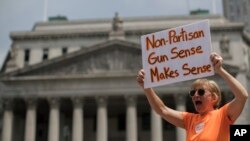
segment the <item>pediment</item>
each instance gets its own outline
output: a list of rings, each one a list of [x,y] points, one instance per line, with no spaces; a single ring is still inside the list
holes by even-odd
[[[103,74],[107,75],[111,73],[118,73],[135,72],[142,67],[141,60],[141,51],[140,46],[141,45],[121,40],[110,40],[103,43],[97,44],[87,48],[84,48],[76,52],[70,53],[64,56],[59,57],[54,59],[48,60],[38,64],[26,67],[20,70],[15,71],[4,75],[7,76],[12,76],[16,77],[21,76],[67,76],[82,75],[99,74]]]

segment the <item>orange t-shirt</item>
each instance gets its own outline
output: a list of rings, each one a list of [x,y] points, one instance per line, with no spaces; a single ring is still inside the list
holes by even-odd
[[[230,139],[230,124],[233,124],[233,120],[232,122],[227,115],[226,111],[228,107],[228,104],[225,105],[219,109],[212,111],[207,114],[203,116],[197,114],[185,112],[183,112],[184,122],[184,127],[186,130],[186,141],[229,141]]]

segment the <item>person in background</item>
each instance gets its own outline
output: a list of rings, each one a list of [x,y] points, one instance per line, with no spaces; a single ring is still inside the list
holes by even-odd
[[[242,86],[242,84],[226,71],[222,66],[223,58],[216,53],[212,53],[210,57],[212,63],[214,67],[215,72],[222,77],[234,95],[234,99],[233,99],[221,107],[219,109],[219,105],[221,100],[221,92],[219,87],[215,81],[206,79],[204,78],[195,80],[192,85],[189,94],[191,98],[197,113],[193,113],[187,112],[177,111],[168,107],[164,103],[157,95],[153,88],[144,88],[144,79],[145,73],[142,68],[138,73],[137,78],[137,82],[141,87],[144,91],[151,108],[164,119],[170,123],[178,127],[184,128],[186,131],[186,141],[229,141],[230,139],[230,134],[229,129],[230,125],[234,123],[240,115],[242,111],[247,100],[248,96],[247,90]]]

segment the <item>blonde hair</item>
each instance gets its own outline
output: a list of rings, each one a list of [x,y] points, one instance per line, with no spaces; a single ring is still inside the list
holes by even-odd
[[[206,79],[198,79],[196,80],[192,83],[191,88],[193,89],[199,86],[202,86],[206,85],[209,91],[213,94],[215,93],[216,94],[218,98],[217,101],[214,106],[214,109],[219,108],[221,100],[221,91],[218,85],[215,81]]]

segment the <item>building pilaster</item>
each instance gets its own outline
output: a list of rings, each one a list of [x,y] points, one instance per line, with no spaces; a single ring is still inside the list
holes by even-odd
[[[27,110],[26,113],[25,134],[25,141],[35,141],[36,137],[36,100],[34,99],[26,99]]]
[[[126,96],[127,107],[126,112],[126,141],[137,141],[137,115],[136,102],[136,98],[133,96]]]
[[[83,103],[83,99],[78,97],[74,97],[73,99],[72,97],[73,105],[73,120],[72,127],[73,125],[72,130],[72,141],[83,141],[84,134],[83,129],[83,105],[82,107]]]
[[[184,111],[182,112],[186,111],[186,95],[184,94],[176,94],[174,95],[176,106],[176,110],[180,111]],[[176,132],[177,141],[184,141],[186,137],[186,133],[184,129],[177,127],[175,128],[177,129]]]
[[[3,126],[2,137],[2,141],[12,141],[13,125],[13,121],[14,117],[13,112],[13,100],[11,99],[5,99],[4,102],[4,106],[3,121]]]
[[[98,104],[97,111],[97,141],[107,141],[108,139],[108,128],[107,123],[108,125],[107,108],[107,101],[106,97],[97,97],[97,106]]]
[[[50,98],[49,100],[50,106],[49,123],[49,124],[48,141],[59,141],[59,133],[60,121],[59,108],[60,102],[59,104],[59,99],[55,98]]]
[[[151,111],[151,141],[163,141],[163,134],[162,123],[162,119],[152,108]]]

